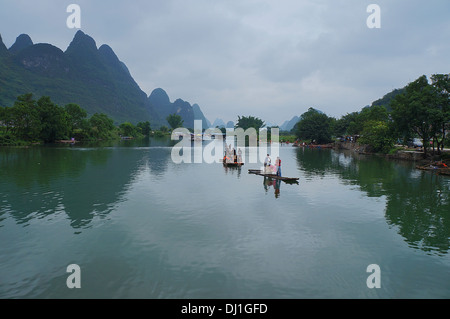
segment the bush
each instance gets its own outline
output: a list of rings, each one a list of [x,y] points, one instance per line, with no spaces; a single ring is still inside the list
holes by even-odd
[[[365,144],[369,145],[374,152],[389,153],[394,146],[395,140],[392,136],[391,131],[387,123],[380,121],[370,121],[365,124],[363,131],[362,136],[359,141],[361,144]]]

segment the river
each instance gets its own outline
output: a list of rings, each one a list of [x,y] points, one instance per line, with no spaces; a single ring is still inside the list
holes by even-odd
[[[383,158],[325,149],[306,149],[283,145],[279,150],[284,176],[300,178],[298,184],[275,183],[261,176],[248,174],[248,169],[260,168],[260,164],[247,164],[240,169],[225,168],[220,164],[175,164],[171,156],[173,142],[161,138],[141,141],[106,142],[102,145],[42,146],[27,148],[0,148],[0,298],[65,298],[226,299],[393,298],[450,298],[450,178],[414,169],[414,163],[390,161]],[[73,264],[79,265],[81,288],[68,289],[68,267]],[[369,278],[379,284],[379,288],[369,287]],[[368,271],[369,265],[378,265],[378,271]]]

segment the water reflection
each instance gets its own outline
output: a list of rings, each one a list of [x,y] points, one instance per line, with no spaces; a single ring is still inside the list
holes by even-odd
[[[0,153],[0,221],[4,219],[3,215],[9,214],[19,224],[27,225],[30,221],[36,218],[43,218],[52,214],[64,213],[68,216],[71,226],[75,229],[89,228],[94,217],[104,218],[115,208],[117,204],[126,199],[124,195],[135,177],[146,165],[156,175],[160,175],[166,172],[170,153],[165,147],[150,147],[152,143],[159,144],[165,141],[146,141],[123,141],[118,145],[110,142],[97,147],[83,145],[69,146],[38,147],[26,149],[16,148],[3,148]]]
[[[242,176],[241,175],[242,168],[240,167],[226,166],[222,165],[224,169],[225,173],[225,174],[236,175],[238,179]]]
[[[135,150],[140,150],[145,152],[143,167],[148,167],[152,175],[160,177],[167,171],[171,156],[171,147],[176,143],[168,137],[156,137],[154,138],[149,138],[134,140],[122,140],[117,146],[121,147],[128,148]]]
[[[398,232],[411,247],[417,248],[431,253],[444,254],[448,253],[450,246],[450,198],[449,181],[448,177],[433,175],[429,173],[416,170],[412,163],[391,161],[375,156],[363,156],[352,153],[327,150],[300,149],[297,153],[297,161],[299,168],[309,178],[321,178],[328,174],[337,175],[345,183],[356,185],[370,197],[377,197],[386,196],[387,199],[385,213],[387,223],[398,228]]]
[[[272,187],[273,187],[275,198],[279,198],[280,196],[281,180],[271,179],[273,178],[268,177],[264,177],[263,183],[266,194],[267,194]]]

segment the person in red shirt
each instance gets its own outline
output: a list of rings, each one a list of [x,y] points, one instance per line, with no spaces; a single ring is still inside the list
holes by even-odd
[[[277,168],[276,175],[281,177],[281,160],[278,156],[275,163],[275,165]]]

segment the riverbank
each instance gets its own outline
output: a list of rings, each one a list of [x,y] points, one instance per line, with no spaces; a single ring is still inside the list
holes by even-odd
[[[342,142],[338,141],[334,143],[334,148],[338,150],[348,150],[365,155],[375,155],[384,157],[391,160],[398,160],[414,162],[417,169],[428,171],[441,175],[450,176],[450,149],[444,149],[441,155],[432,155],[430,154],[425,158],[423,151],[418,149],[407,149],[409,148],[400,149],[390,154],[373,153],[367,145],[362,145],[356,142]]]

